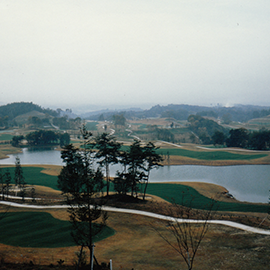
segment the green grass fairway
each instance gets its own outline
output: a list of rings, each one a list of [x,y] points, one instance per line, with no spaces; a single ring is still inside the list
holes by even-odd
[[[174,202],[185,206],[194,208],[199,209],[208,209],[211,204],[211,199],[206,197],[202,195],[194,189],[190,187],[180,184],[153,183],[149,183],[146,193],[158,196],[170,202]],[[246,212],[251,212],[266,213],[269,211],[269,207],[266,203],[265,205],[254,204],[231,202],[233,203],[227,202],[218,202],[216,206],[218,211],[223,211]]]
[[[54,189],[58,190],[57,185],[57,176],[53,176],[40,172],[45,169],[44,168],[38,167],[22,167],[23,169],[23,174],[25,178],[27,185],[37,185],[50,187]],[[14,171],[15,167],[9,167],[9,168],[12,178],[14,177]],[[4,166],[2,169],[2,175],[5,171],[6,169]]]
[[[236,154],[223,151],[213,151],[209,152],[199,151],[194,151],[183,149],[169,149],[171,148],[166,149],[162,148],[157,151],[159,154],[168,155],[182,156],[196,159],[205,160],[212,160],[210,161],[219,160],[249,160],[261,158],[267,156],[266,154],[252,154],[248,155],[242,154]]]
[[[210,161],[221,160],[250,160],[262,158],[267,156],[267,154],[253,154],[253,153],[246,155],[248,154],[238,154],[232,153],[225,151],[195,151],[177,148],[161,148],[157,150],[157,154],[163,155],[180,156],[197,159],[202,160]],[[123,151],[127,151],[129,150],[129,146],[123,145],[122,145],[120,150]]]
[[[0,141],[5,141],[12,140],[13,136],[14,135],[8,134],[1,134],[0,137]]]
[[[54,248],[59,247],[76,246],[70,233],[71,231],[71,225],[69,221],[65,221],[56,219],[48,213],[42,212],[13,212],[11,213],[7,213],[4,217],[0,222],[0,231],[2,232],[0,242],[7,245],[25,247]],[[114,230],[108,227],[106,227],[102,233],[97,236],[94,240],[94,242],[100,241],[114,234]]]

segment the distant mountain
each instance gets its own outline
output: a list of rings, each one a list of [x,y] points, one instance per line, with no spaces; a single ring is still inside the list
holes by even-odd
[[[168,118],[173,118],[177,120],[187,120],[190,115],[199,115],[205,117],[209,117],[219,119],[223,119],[227,121],[246,122],[254,118],[264,117],[270,114],[270,107],[263,106],[249,105],[236,105],[232,107],[225,107],[219,106],[213,107],[201,106],[182,104],[171,104],[164,106],[156,105],[151,108],[147,110],[133,110],[129,109],[125,110],[111,111],[107,110],[91,112],[87,114],[82,115],[82,118],[93,120],[98,120],[102,114],[105,120],[110,120],[113,114],[123,114],[127,119],[138,118],[155,118],[159,117]]]
[[[212,107],[181,104],[170,104],[165,106],[156,105],[147,110],[143,110],[139,108],[132,108],[113,110],[106,109],[93,111],[79,115],[81,119],[97,120],[101,118],[107,120],[111,120],[112,116],[116,114],[123,114],[127,119],[140,118],[156,118],[160,117],[165,118],[171,118],[177,120],[187,120],[190,115],[197,115],[213,119],[222,119],[224,123],[232,121],[241,122],[246,122],[255,118],[263,118],[270,115],[270,107],[251,105],[236,105],[232,107],[226,107],[218,106]],[[20,118],[25,119],[27,115],[31,116],[31,112],[35,112],[35,116],[43,119],[36,114],[40,113],[48,116],[57,117],[66,117],[75,119],[78,115],[74,114],[70,108],[65,110],[59,109],[55,110],[42,108],[42,107],[31,102],[16,102],[9,104],[0,106],[0,127],[4,127],[15,124],[14,119],[21,115],[25,115]]]

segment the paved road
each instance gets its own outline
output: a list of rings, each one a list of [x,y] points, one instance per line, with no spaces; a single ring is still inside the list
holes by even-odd
[[[108,211],[133,214],[141,215],[158,219],[176,222],[182,222],[199,223],[203,223],[206,222],[202,220],[180,219],[181,218],[175,219],[177,218],[162,215],[144,211],[128,209],[109,207],[103,207],[103,210]],[[230,221],[220,220],[209,220],[208,222],[212,224],[215,224],[227,226],[246,231],[247,232],[260,234],[265,235],[270,235],[270,230],[266,230],[249,226],[234,222]],[[62,209],[70,207],[67,205],[57,205],[49,206],[31,205],[14,203],[12,202],[0,201],[0,204],[7,205],[13,207],[27,208],[36,209]]]

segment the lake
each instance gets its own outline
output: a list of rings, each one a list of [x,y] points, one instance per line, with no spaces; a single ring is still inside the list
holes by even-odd
[[[150,182],[186,181],[191,182],[204,182],[216,184],[223,186],[238,200],[252,202],[268,202],[270,183],[270,165],[248,165],[226,166],[209,166],[187,165],[182,165],[180,166],[165,166],[156,170],[151,170]],[[9,158],[0,160],[0,164],[15,164],[15,159],[17,155],[20,158],[21,164],[38,164],[63,165],[60,155],[60,151],[53,151],[50,149],[32,149],[32,150],[25,148],[22,153],[15,155],[10,155]],[[114,175],[119,166],[111,166],[111,175]]]

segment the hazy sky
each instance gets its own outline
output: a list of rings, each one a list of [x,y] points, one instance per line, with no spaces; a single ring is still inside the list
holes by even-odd
[[[140,0],[38,0],[0,0],[0,103],[6,103],[24,101],[31,101],[45,107],[87,104],[105,105],[116,104],[138,105],[143,104],[198,104],[203,105],[218,104],[253,104],[270,106],[270,0],[264,0]]]

